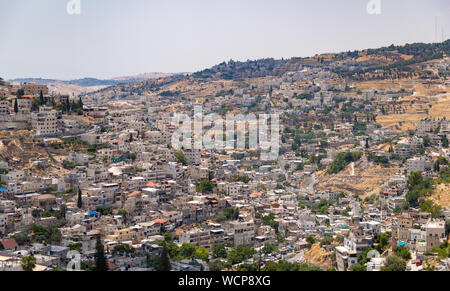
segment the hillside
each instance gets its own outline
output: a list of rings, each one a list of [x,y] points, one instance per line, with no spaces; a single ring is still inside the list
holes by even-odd
[[[332,191],[349,193],[352,195],[357,195],[363,198],[374,194],[378,195],[390,178],[396,171],[396,167],[388,168],[375,165],[364,158],[362,160],[346,167],[346,169],[336,174],[331,175],[324,171],[318,174],[315,186],[315,189],[320,190],[330,190]]]
[[[340,76],[344,82],[380,80],[378,81],[397,79],[421,79],[431,81],[436,78],[436,74],[417,67],[419,63],[435,60],[439,60],[450,54],[450,39],[442,43],[434,44],[417,43],[400,46],[392,46],[382,48],[332,54],[325,54],[302,58],[297,57],[278,60],[272,58],[256,60],[250,60],[243,62],[230,60],[229,62],[224,62],[207,69],[191,74],[181,74],[166,76],[151,80],[117,85],[103,89],[98,92],[88,93],[87,96],[98,97],[99,93],[110,92],[114,98],[126,98],[130,95],[148,92],[160,93],[167,90],[166,86],[184,88],[184,84],[202,84],[217,81],[233,81],[240,82],[260,78],[285,76],[295,78],[303,78],[295,75],[308,69],[314,74],[314,69],[319,68],[328,73]]]

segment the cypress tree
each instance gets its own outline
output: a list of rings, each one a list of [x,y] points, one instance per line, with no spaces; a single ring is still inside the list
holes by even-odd
[[[24,96],[24,90],[23,89],[19,89],[16,94],[16,97],[20,99],[21,98]]]
[[[45,102],[42,90],[40,92],[40,104],[41,106],[46,104],[45,103]]]
[[[71,107],[70,106],[70,102],[69,98],[67,98],[66,103],[66,109],[67,113],[70,113]]]
[[[78,192],[78,197],[77,206],[80,210],[83,206],[82,201],[82,196],[81,189],[79,189]]]
[[[98,237],[96,243],[95,263],[95,271],[102,272],[104,272],[108,271],[107,261],[105,256],[104,247],[101,241],[100,237]]]
[[[65,204],[61,206],[61,217],[64,219],[66,219],[66,213],[67,209]]]
[[[18,104],[17,99],[15,99],[14,106],[14,112],[17,114],[19,110],[18,109]]]
[[[166,243],[165,242],[159,258],[159,261],[157,270],[160,271],[170,271],[171,269],[171,265]]]

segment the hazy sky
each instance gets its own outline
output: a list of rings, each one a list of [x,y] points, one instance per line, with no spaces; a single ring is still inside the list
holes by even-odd
[[[84,77],[108,78],[147,72],[191,72],[203,69],[224,61],[255,59],[267,57],[282,58],[309,56],[319,53],[343,51],[415,42],[435,42],[435,19],[438,23],[438,40],[441,41],[443,28],[445,38],[450,38],[450,0],[381,0],[381,15],[368,15],[366,7],[369,0],[159,0],[81,0],[81,15],[69,15],[65,7],[70,0],[0,0],[0,76],[8,79],[20,77],[34,77],[68,79]]]

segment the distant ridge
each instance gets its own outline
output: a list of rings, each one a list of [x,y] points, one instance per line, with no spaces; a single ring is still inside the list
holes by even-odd
[[[110,80],[103,80],[92,78],[87,78],[72,80],[65,81],[63,80],[52,79],[32,78],[21,78],[17,79],[9,80],[11,82],[30,83],[34,83],[44,85],[48,85],[56,83],[61,83],[69,85],[75,85],[84,87],[97,86],[110,86],[117,85],[121,83],[120,81]]]
[[[34,83],[43,85],[62,84],[70,85],[74,85],[82,87],[105,86],[112,86],[121,84],[126,83],[130,83],[137,82],[154,79],[158,78],[171,76],[173,74],[165,73],[145,73],[140,75],[118,77],[106,80],[94,78],[86,78],[70,80],[47,79],[39,78],[20,78],[9,80],[10,82],[25,83]]]

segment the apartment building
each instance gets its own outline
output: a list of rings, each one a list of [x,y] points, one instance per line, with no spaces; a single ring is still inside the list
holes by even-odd
[[[205,249],[210,249],[211,245],[211,235],[209,230],[200,229],[200,228],[180,232],[179,239],[180,243],[187,243],[195,245],[197,247],[201,246],[207,248]]]
[[[431,252],[433,248],[439,246],[443,241],[445,237],[445,223],[443,222],[430,222],[425,225],[426,236],[426,251]]]
[[[356,252],[349,250],[347,247],[339,246],[337,247],[336,248],[336,254],[337,270],[340,271],[344,271],[351,270],[353,266],[357,264],[358,260],[358,256]]]
[[[41,91],[44,96],[49,94],[49,90],[47,86],[48,85],[41,85],[33,83],[27,83],[23,85],[22,85],[21,89],[23,89],[25,95],[30,95],[37,96],[41,94]]]
[[[253,219],[252,221],[234,221],[229,223],[228,226],[228,232],[233,235],[233,240],[234,246],[249,245],[253,244],[253,239],[255,236],[255,227]]]
[[[209,250],[211,249],[214,244],[222,244],[227,241],[228,238],[224,230],[216,228],[210,229],[197,228],[189,230],[181,231],[179,236],[180,240],[180,243],[189,243],[194,245],[197,247],[202,246]]]
[[[431,162],[427,159],[423,157],[415,157],[407,160],[407,167],[408,175],[413,172],[422,172],[426,170],[431,168]]]
[[[11,104],[10,101],[6,100],[0,100],[0,115],[6,115],[10,114],[10,108]]]
[[[8,223],[8,216],[3,214],[0,214],[0,235],[5,235],[6,233],[6,231]]]
[[[353,230],[351,230],[349,236],[344,238],[344,246],[349,250],[352,252],[356,252],[358,255],[366,249],[370,247],[370,244],[373,238],[373,236],[365,233],[365,230],[357,229]]]
[[[30,113],[32,108],[32,104],[33,100],[30,98],[23,98],[21,99],[17,99],[18,109],[19,112],[24,113]]]
[[[39,112],[32,114],[32,126],[36,131],[36,136],[55,136],[60,134],[60,128],[58,124],[58,112],[50,107],[44,106],[39,107]]]

